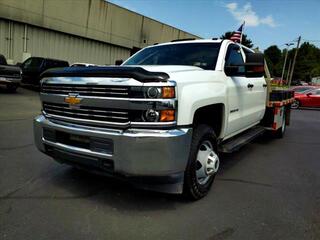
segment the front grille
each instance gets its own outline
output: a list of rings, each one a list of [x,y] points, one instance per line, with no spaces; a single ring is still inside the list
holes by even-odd
[[[99,122],[104,123],[109,122],[123,124],[129,123],[129,112],[126,110],[103,108],[83,106],[78,106],[77,108],[71,107],[67,104],[61,104],[55,103],[43,102],[43,109],[45,113],[57,118],[62,118],[76,121],[87,120],[95,122]]]
[[[68,95],[70,93],[75,93],[80,95],[78,96],[89,96],[106,97],[127,98],[129,95],[129,88],[124,86],[116,86],[94,85],[90,85],[62,84],[64,85],[58,84],[46,84],[44,83],[41,90],[43,93]]]

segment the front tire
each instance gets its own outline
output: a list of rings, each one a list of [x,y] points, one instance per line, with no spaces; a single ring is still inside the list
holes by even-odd
[[[18,86],[13,84],[9,84],[8,86],[7,84],[7,91],[8,91],[12,93],[16,92],[16,91],[18,87]]]
[[[276,129],[275,136],[276,138],[280,138],[279,139],[284,137],[286,129],[286,116],[285,111],[283,114],[282,125],[277,131]]]
[[[291,104],[291,108],[294,109],[298,109],[300,106],[300,102],[299,101],[295,99],[293,103]]]
[[[189,198],[193,200],[197,200],[207,195],[210,189],[219,168],[220,161],[217,152],[217,148],[216,137],[214,131],[210,126],[206,125],[198,125],[195,129],[193,134],[188,163],[185,173],[184,184],[184,194]]]

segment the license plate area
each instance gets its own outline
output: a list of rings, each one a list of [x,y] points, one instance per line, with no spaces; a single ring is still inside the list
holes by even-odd
[[[52,142],[61,143],[70,146],[87,149],[96,152],[108,154],[113,154],[114,151],[113,142],[111,139],[100,138],[96,137],[86,136],[82,135],[72,134],[66,132],[58,131],[50,129],[44,129],[43,134],[44,139]]]

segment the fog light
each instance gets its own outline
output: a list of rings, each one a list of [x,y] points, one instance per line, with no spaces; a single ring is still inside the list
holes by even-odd
[[[156,87],[151,87],[147,89],[147,97],[150,98],[158,98],[161,92],[161,89],[159,89]]]
[[[145,111],[144,116],[145,121],[150,122],[155,122],[159,120],[159,112],[156,111],[152,109],[148,109],[150,110]]]
[[[160,122],[164,122],[175,121],[175,110],[162,110],[160,113]]]

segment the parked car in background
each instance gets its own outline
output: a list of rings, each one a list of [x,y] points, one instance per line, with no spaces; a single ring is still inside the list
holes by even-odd
[[[69,66],[71,67],[86,67],[99,66],[99,65],[88,63],[74,63]]]
[[[296,93],[301,93],[311,90],[319,88],[320,87],[308,85],[306,86],[295,86],[290,89],[291,90],[292,90]]]
[[[295,101],[292,103],[291,107],[295,109],[302,107],[320,107],[320,88],[316,89],[312,89],[301,93],[296,93],[294,97],[295,97]]]
[[[46,58],[38,57],[30,57],[22,63],[21,67],[22,71],[22,83],[35,85],[39,85],[40,80],[40,76],[45,70],[53,68],[69,67],[69,63],[67,61],[55,59]]]
[[[10,91],[15,92],[19,85],[20,85],[21,79],[21,70],[19,67],[11,65],[8,65],[5,57],[3,56],[5,55],[0,54],[0,86],[3,87],[4,87]]]

